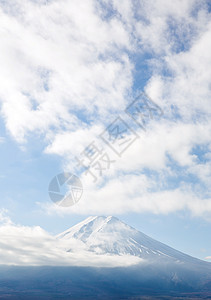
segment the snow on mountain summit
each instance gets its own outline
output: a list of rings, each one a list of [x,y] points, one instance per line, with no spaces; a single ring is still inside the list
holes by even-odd
[[[66,241],[67,244],[70,241],[69,249],[67,250],[71,251],[71,241],[73,238],[83,243],[88,251],[96,252],[94,253],[98,254],[127,255],[137,256],[150,261],[155,260],[162,259],[181,262],[193,260],[197,260],[164,244],[153,239],[121,221],[117,218],[112,216],[91,216],[81,222],[58,235],[57,238]]]

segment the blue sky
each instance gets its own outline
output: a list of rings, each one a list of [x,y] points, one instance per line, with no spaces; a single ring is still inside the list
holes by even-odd
[[[211,229],[211,140],[211,118],[210,88],[211,68],[210,42],[211,26],[209,1],[176,1],[170,4],[168,0],[146,1],[78,1],[44,1],[14,0],[12,5],[0,0],[1,43],[0,48],[0,78],[2,83],[0,89],[0,174],[1,208],[0,220],[4,222],[10,220],[18,226],[39,226],[51,233],[56,234],[91,215],[114,215],[143,232],[177,249],[202,259],[210,259],[211,253],[210,233]],[[80,175],[84,188],[83,198],[75,206],[67,208],[58,207],[52,203],[48,195],[48,186],[51,179],[63,170]],[[93,141],[116,162],[94,182],[92,177],[81,174],[74,157],[79,157],[86,147]],[[120,157],[101,140],[99,136],[117,117],[121,117],[139,137]],[[162,116],[147,120],[146,132],[125,113],[125,109],[143,91],[165,112]],[[126,138],[132,138],[132,133],[127,131]]]

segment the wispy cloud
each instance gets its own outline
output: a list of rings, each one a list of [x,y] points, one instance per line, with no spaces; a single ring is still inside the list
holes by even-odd
[[[5,138],[0,136],[0,143],[4,143],[5,142]]]
[[[74,131],[84,120],[80,117],[79,110],[84,110],[85,118],[92,119],[94,115],[97,119],[105,117],[106,112],[117,109],[124,103],[124,95],[131,85],[132,81],[132,67],[125,50],[131,47],[128,33],[125,29],[123,23],[117,18],[105,21],[101,16],[101,11],[96,2],[92,1],[81,2],[81,6],[77,1],[50,2],[46,5],[37,4],[36,2],[22,1],[16,0],[12,5],[20,9],[14,10],[10,4],[1,3],[1,58],[1,68],[0,77],[3,84],[0,92],[2,103],[2,113],[6,119],[7,127],[15,139],[22,142],[28,132],[39,131],[49,133],[52,125],[59,130],[62,127]]]
[[[4,209],[1,209],[0,212],[0,225],[12,225],[12,222],[9,216],[8,215],[8,210]]]
[[[129,256],[125,255],[117,257],[110,255],[97,255],[91,252],[87,251],[83,243],[73,239],[68,241],[68,245],[71,249],[71,253],[66,251],[67,246],[67,242],[59,240],[54,237],[38,226],[32,227],[18,225],[8,222],[9,219],[0,216],[0,220],[2,224],[0,227],[0,264],[9,265],[23,265],[40,266],[44,265],[53,266],[81,266],[104,267],[117,267],[135,265],[133,264],[141,263],[143,260],[137,257]]]

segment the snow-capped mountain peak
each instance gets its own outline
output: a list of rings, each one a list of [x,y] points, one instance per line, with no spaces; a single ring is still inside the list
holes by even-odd
[[[153,239],[121,221],[117,218],[112,216],[91,216],[57,236],[58,239],[65,240],[67,244],[70,240],[69,249],[67,250],[71,251],[71,240],[76,239],[83,243],[88,251],[94,252],[97,254],[130,255],[137,256],[149,261],[162,259],[181,262],[193,260],[197,260],[170,247]]]

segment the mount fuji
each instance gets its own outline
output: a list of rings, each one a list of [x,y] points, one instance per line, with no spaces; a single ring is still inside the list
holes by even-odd
[[[0,266],[0,298],[5,299],[81,299],[91,300],[96,299],[102,300],[115,299],[158,299],[175,300],[182,299],[186,300],[211,299],[211,264],[192,257],[155,240],[113,217],[96,216],[90,217],[65,231],[54,238],[56,251],[58,251],[57,246],[62,245],[62,258],[72,257],[72,261],[76,264],[62,266],[58,265],[54,266],[45,265],[39,266]],[[106,264],[99,266],[102,261],[112,261],[112,266]],[[136,264],[126,264],[132,259]],[[82,264],[85,257],[88,264]],[[121,264],[115,265],[118,260]],[[97,265],[92,263],[97,261]]]
[[[71,246],[72,239],[76,239],[83,243],[86,249],[99,255],[111,254],[112,255],[126,255],[137,256],[148,262],[160,262],[164,261],[169,263],[174,262],[178,264],[187,263],[202,265],[207,265],[207,263],[176,250],[160,242],[155,240],[141,232],[124,223],[117,218],[112,216],[104,217],[106,216],[92,216],[65,231],[57,236],[57,239],[66,241],[67,251],[70,252],[73,250]]]

